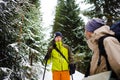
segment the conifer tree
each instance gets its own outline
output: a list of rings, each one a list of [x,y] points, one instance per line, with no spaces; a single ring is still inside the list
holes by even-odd
[[[88,5],[88,3],[92,5],[92,6],[85,11],[84,14],[89,16],[90,18],[97,17],[102,18],[106,18],[108,26],[109,25],[110,25],[114,22],[120,20],[120,14],[119,16],[120,12],[119,8],[120,6],[120,0],[83,0],[87,3]]]
[[[80,15],[80,9],[78,5],[78,4],[75,3],[75,0],[58,0],[58,6],[56,8],[56,12],[55,19],[53,27],[53,33],[57,31],[61,31],[63,34],[63,38],[64,36],[63,40],[64,42],[72,47],[74,53],[79,52],[83,52],[83,45],[85,45],[83,31],[85,30],[83,29],[84,23],[82,19],[79,15]]]
[[[0,79],[1,80],[6,77],[7,80],[23,80],[28,79],[28,80],[32,79],[37,80],[37,76],[39,76],[35,73],[33,74],[31,70],[32,70],[32,66],[40,60],[42,59],[41,56],[44,52],[44,48],[45,42],[43,41],[44,37],[43,38],[44,34],[42,32],[41,22],[40,7],[39,0],[33,0],[35,1],[29,0],[4,0],[0,1],[0,40]],[[5,73],[1,68],[4,68],[8,70],[9,71]]]

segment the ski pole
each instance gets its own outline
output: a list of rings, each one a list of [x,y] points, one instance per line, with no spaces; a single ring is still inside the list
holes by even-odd
[[[73,80],[73,75],[71,73],[71,76],[72,80]]]
[[[45,76],[46,68],[47,64],[47,60],[45,60],[45,66],[43,76],[42,80],[44,80]]]

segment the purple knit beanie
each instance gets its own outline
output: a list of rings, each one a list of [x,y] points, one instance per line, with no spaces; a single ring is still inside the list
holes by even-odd
[[[104,25],[105,25],[105,24],[104,20],[97,18],[95,18],[89,21],[88,22],[85,27],[85,30],[89,32],[95,32],[93,31],[100,27]]]

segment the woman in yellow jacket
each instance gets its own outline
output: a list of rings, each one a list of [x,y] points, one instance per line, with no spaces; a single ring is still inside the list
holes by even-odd
[[[68,66],[68,62],[66,61],[72,62],[73,61],[72,54],[71,50],[70,50],[69,46],[66,45],[62,43],[62,33],[60,32],[56,32],[55,34],[53,46],[51,46],[48,50],[46,57],[45,55],[45,60],[48,60],[48,62],[51,61],[52,63],[52,70],[53,80],[70,80],[70,75]],[[67,60],[67,61],[62,57],[58,51],[55,51],[57,50],[53,47],[57,47],[65,57]]]

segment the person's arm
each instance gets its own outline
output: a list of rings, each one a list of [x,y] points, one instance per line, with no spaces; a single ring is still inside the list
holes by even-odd
[[[68,50],[68,59],[70,63],[74,63],[74,57],[71,49],[68,45],[64,45]]]
[[[49,47],[46,55],[45,54],[44,60],[49,60],[51,56],[52,48],[51,46],[50,49]]]
[[[68,52],[69,57],[68,58],[70,63],[75,63],[74,60],[74,56],[70,47],[67,49],[69,49]]]

